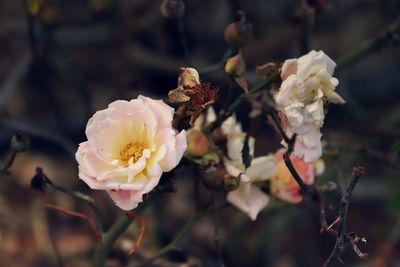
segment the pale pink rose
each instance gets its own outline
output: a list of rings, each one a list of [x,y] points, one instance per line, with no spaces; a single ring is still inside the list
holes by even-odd
[[[322,155],[320,129],[323,124],[325,115],[324,108],[324,102],[338,103],[343,104],[345,101],[336,93],[335,88],[338,84],[338,80],[332,76],[336,64],[325,54],[321,51],[312,51],[307,54],[297,59],[290,59],[285,61],[282,67],[281,73],[282,83],[280,89],[274,96],[281,119],[282,126],[289,138],[294,134],[298,135],[296,144],[294,153],[308,162],[312,162],[318,159]]]
[[[284,152],[285,154],[285,149],[279,149],[275,155],[275,157],[278,163],[277,168],[276,174],[272,177],[271,182],[271,193],[277,197],[281,199],[290,203],[297,203],[301,202],[302,198],[300,191],[300,187],[291,174],[285,163],[283,157]],[[305,184],[310,185],[314,183],[315,177],[314,165],[306,162],[295,155],[291,154],[290,158],[293,165],[297,172],[303,180]]]
[[[142,96],[130,101],[118,100],[111,103],[108,108],[97,112],[89,119],[86,129],[86,135],[88,140],[80,144],[76,156],[79,166],[79,176],[91,189],[106,190],[117,206],[124,210],[134,209],[142,200],[143,195],[151,191],[159,182],[162,173],[172,170],[180,161],[186,149],[186,131],[182,131],[178,134],[172,127],[174,109],[167,105],[161,100],[155,100]]]

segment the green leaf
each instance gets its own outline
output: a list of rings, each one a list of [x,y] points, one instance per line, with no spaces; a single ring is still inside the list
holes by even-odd
[[[246,169],[251,165],[252,157],[250,154],[250,150],[249,143],[250,136],[249,133],[247,133],[245,138],[243,147],[242,152],[242,160],[244,164]]]

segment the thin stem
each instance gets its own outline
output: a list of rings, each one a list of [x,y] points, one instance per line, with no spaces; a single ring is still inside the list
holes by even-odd
[[[76,198],[83,201],[87,202],[93,211],[95,215],[98,230],[102,235],[104,232],[103,218],[100,209],[93,198],[87,195],[80,192],[69,190],[62,187],[56,184],[45,174],[41,168],[37,168],[36,170],[36,174],[41,176],[47,185],[51,187],[56,190]]]
[[[180,246],[178,246],[180,242],[196,221],[205,214],[205,211],[203,210],[192,215],[173,240],[166,246],[153,256],[149,258],[143,262],[136,266],[139,267],[143,267],[147,266],[159,258],[174,250],[178,250]]]
[[[214,235],[214,242],[216,249],[217,252],[218,266],[224,266],[222,255],[221,245],[220,240],[220,226],[219,211],[217,205],[217,203],[216,192],[212,192],[212,203],[214,215],[215,232]]]
[[[35,16],[31,14],[31,13],[28,8],[28,5],[27,0],[24,0],[23,2],[27,20],[28,32],[29,42],[33,59],[37,59],[38,57],[38,49],[36,36],[35,29]]]
[[[124,213],[117,220],[111,227],[103,236],[103,242],[99,243],[96,248],[93,260],[94,266],[99,267],[104,267],[105,261],[112,249],[116,240],[118,239],[121,234],[125,232],[132,222]],[[174,191],[170,184],[154,190],[147,198],[144,202],[143,202],[135,209],[135,213],[140,214],[152,204],[158,197],[164,193]]]
[[[198,69],[199,74],[202,75],[206,75],[215,71],[223,67],[229,57],[232,56],[232,55],[234,51],[230,48],[226,50],[226,51],[222,58],[217,63],[201,68]]]
[[[18,152],[14,149],[12,149],[11,153],[7,160],[4,164],[3,166],[2,164],[1,171],[3,173],[7,173],[8,170],[12,165],[15,159]]]
[[[400,41],[398,36],[396,32],[400,27],[400,17],[397,17],[395,21],[384,30],[376,38],[364,42],[358,47],[350,51],[346,54],[338,59],[337,62],[336,71],[340,71],[346,67],[352,64],[363,57],[363,56],[380,48],[392,42]]]
[[[184,24],[183,22],[183,18],[181,17],[180,16],[177,20],[178,27],[180,40],[184,55],[186,63],[190,65],[191,63],[189,50],[188,45],[187,37]]]

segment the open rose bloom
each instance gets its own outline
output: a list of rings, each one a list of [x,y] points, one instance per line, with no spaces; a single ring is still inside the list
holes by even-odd
[[[161,100],[155,100],[142,96],[130,101],[118,100],[110,104],[107,109],[96,112],[87,124],[86,131],[87,141],[80,144],[76,155],[79,166],[79,176],[91,189],[106,190],[117,206],[124,210],[134,209],[142,200],[143,195],[151,191],[159,182],[162,173],[172,170],[180,161],[186,149],[186,132],[182,131],[178,134],[172,127],[172,121],[174,113],[174,109],[167,105]]]
[[[290,59],[285,61],[282,67],[281,76],[283,82],[278,92],[274,96],[281,121],[282,126],[288,136],[297,135],[297,139],[294,150],[295,154],[307,162],[312,162],[321,157],[322,153],[320,128],[322,127],[325,115],[324,108],[324,102],[341,103],[346,102],[336,93],[335,88],[338,84],[338,80],[332,76],[336,64],[325,54],[321,51],[312,51],[307,54],[297,59]]]
[[[284,161],[283,154],[285,153],[285,149],[281,149],[276,152],[275,157],[277,161],[277,170],[275,174],[271,179],[271,193],[277,197],[287,202],[292,203],[297,203],[301,202],[302,198],[300,191],[300,187],[291,174]],[[305,184],[310,185],[314,183],[315,177],[315,172],[313,164],[307,163],[295,155],[291,153],[290,158],[292,163],[297,172],[303,180]]]

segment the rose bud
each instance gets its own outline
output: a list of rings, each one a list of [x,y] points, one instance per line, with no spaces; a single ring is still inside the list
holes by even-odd
[[[225,72],[232,76],[237,77],[243,76],[246,70],[246,66],[241,51],[236,55],[234,56],[229,58],[226,63],[225,68]]]
[[[251,41],[253,33],[253,26],[251,22],[247,20],[244,12],[243,11],[239,11],[238,13],[240,17],[240,21],[234,22],[228,25],[225,31],[225,39],[230,46],[237,49],[241,48],[248,44]]]
[[[209,148],[209,142],[205,135],[204,135],[202,131],[194,129],[191,129],[187,134],[187,152],[188,154],[193,156],[200,157],[207,153]]]

